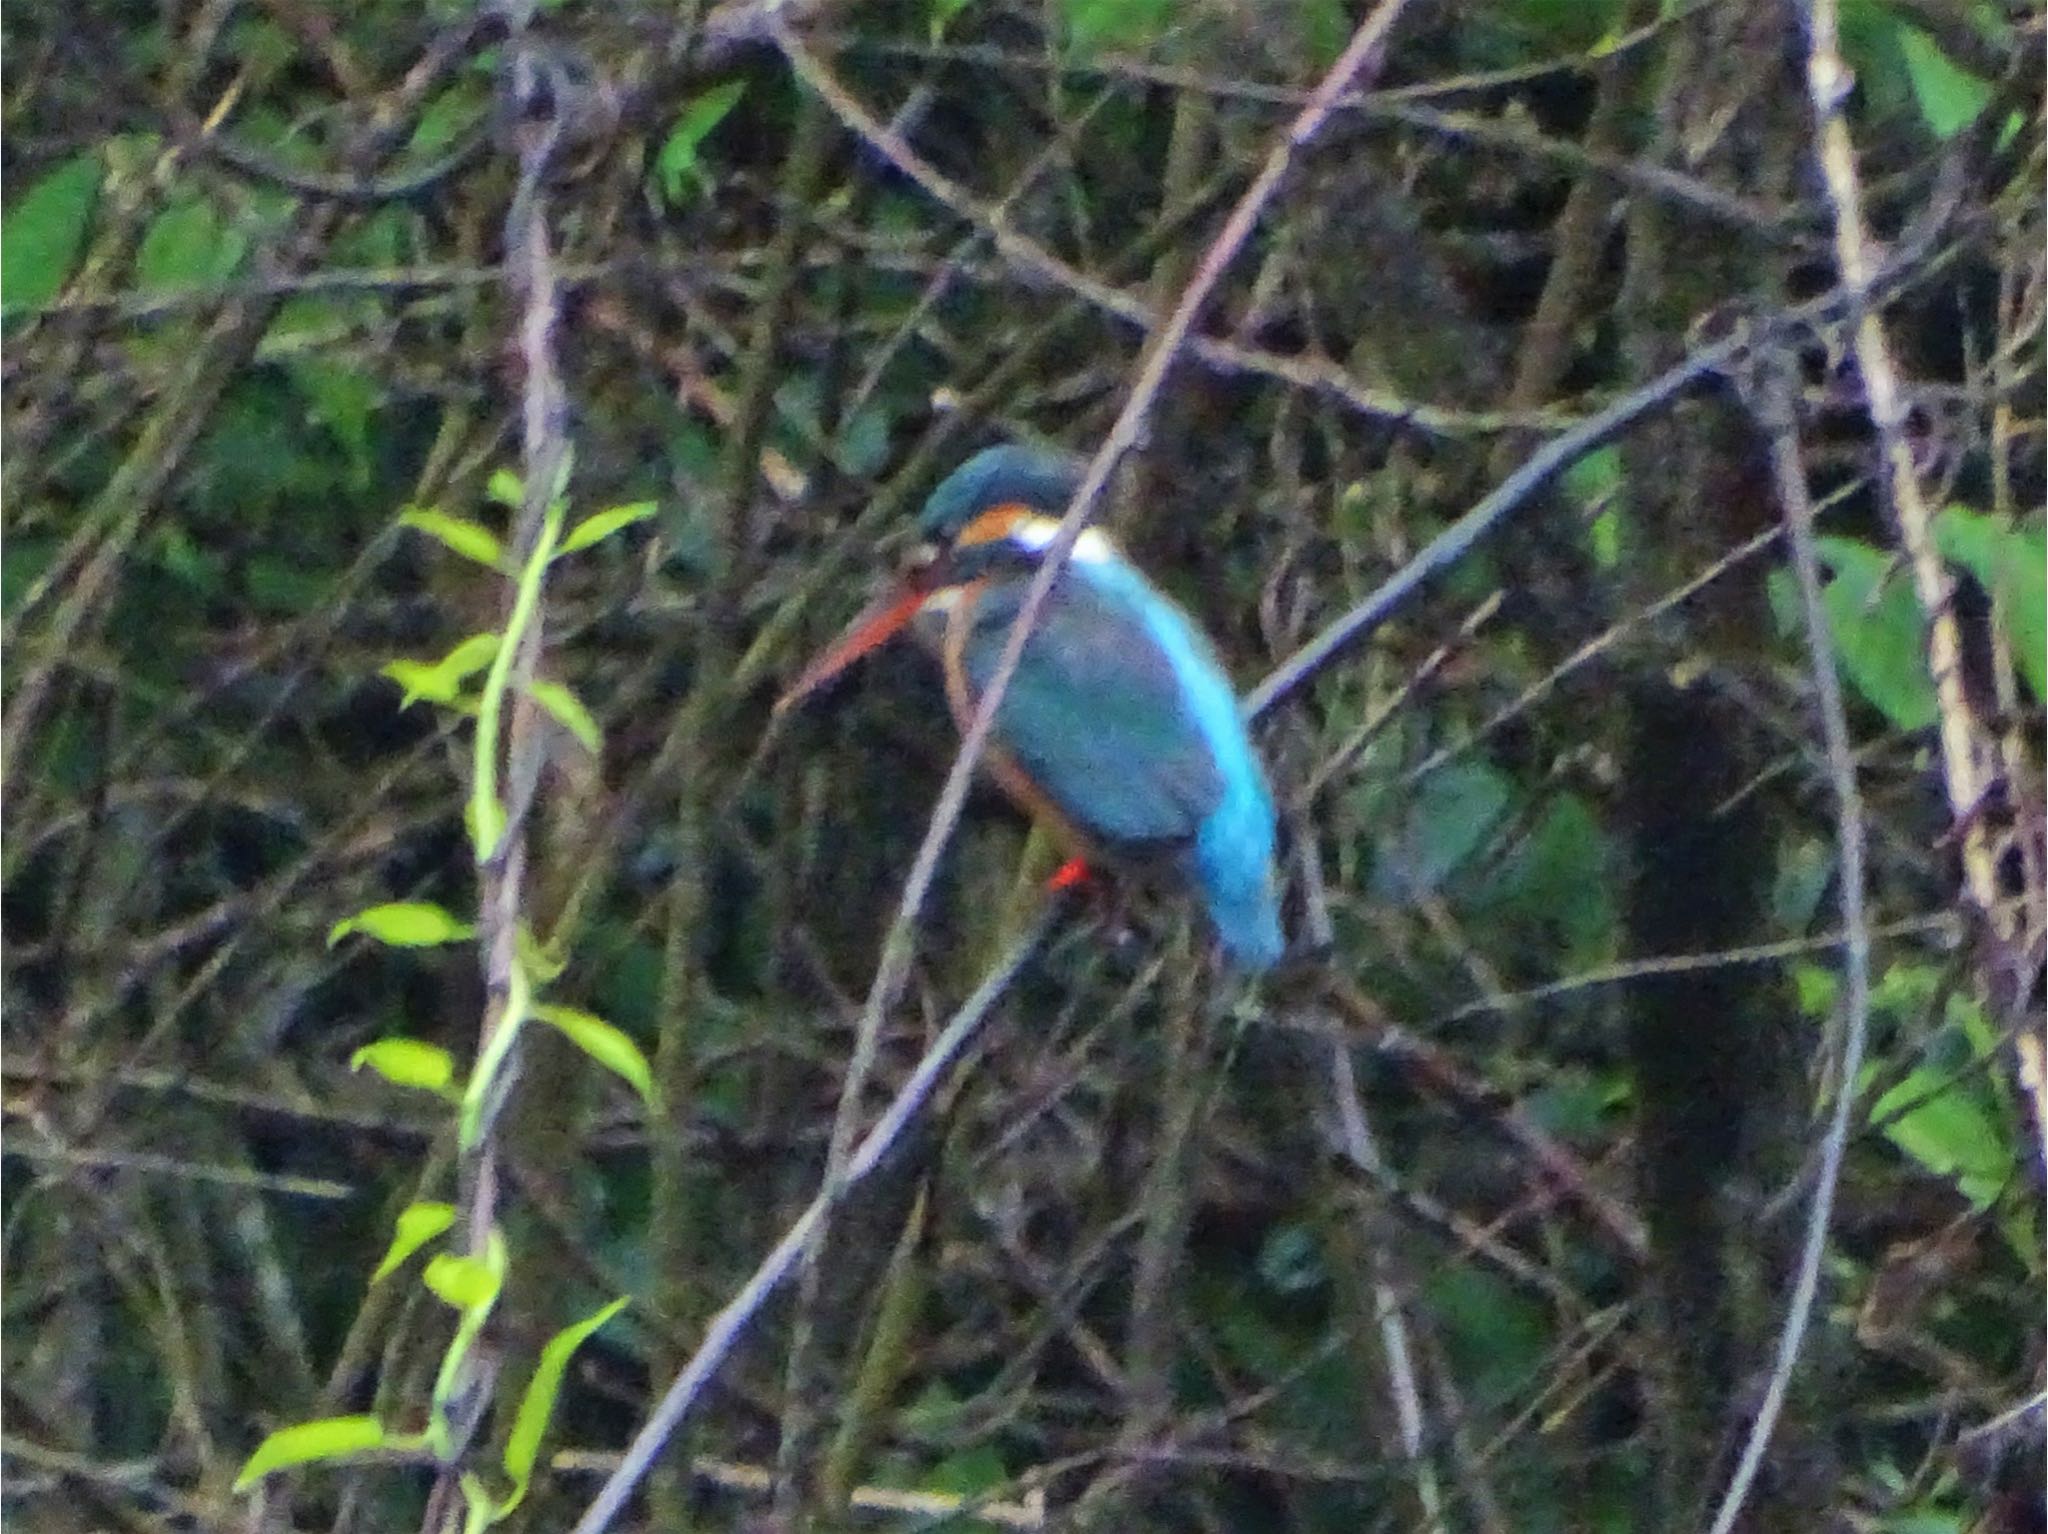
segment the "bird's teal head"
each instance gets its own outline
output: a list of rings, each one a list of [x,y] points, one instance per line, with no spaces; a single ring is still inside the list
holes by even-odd
[[[982,450],[948,476],[930,495],[919,518],[920,532],[936,545],[953,545],[982,515],[1011,506],[1025,513],[1056,520],[1063,514],[1082,481],[1085,465],[1081,459],[1063,453],[1014,445],[1001,445]]]
[[[941,482],[928,499],[917,521],[922,539],[901,570],[897,584],[858,616],[842,636],[815,660],[778,701],[778,711],[786,709],[920,618],[940,621],[956,589],[1000,570],[1027,569],[1041,561],[1085,475],[1085,460],[1055,451],[1003,444],[980,451]],[[1077,565],[1110,565],[1123,558],[1105,534],[1091,527],[1083,532],[1071,555]]]

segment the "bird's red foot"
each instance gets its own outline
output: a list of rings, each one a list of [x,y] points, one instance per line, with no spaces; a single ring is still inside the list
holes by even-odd
[[[1055,893],[1085,887],[1093,881],[1093,874],[1085,860],[1080,858],[1070,858],[1047,881],[1046,890]]]

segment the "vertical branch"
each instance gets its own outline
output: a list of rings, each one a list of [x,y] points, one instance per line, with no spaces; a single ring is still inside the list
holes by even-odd
[[[1432,1435],[1425,1420],[1410,1327],[1385,1242],[1378,1238],[1385,1233],[1368,1228],[1364,1233],[1370,1245],[1367,1256],[1370,1288],[1402,1452],[1415,1476],[1415,1491],[1424,1528],[1439,1534],[1446,1528],[1443,1486],[1428,1453]],[[1376,1185],[1383,1185],[1388,1171],[1367,1118],[1349,1048],[1340,1040],[1330,1045],[1330,1092],[1343,1154]]]
[[[1762,359],[1754,384],[1754,409],[1767,436],[1775,489],[1787,525],[1819,715],[1828,776],[1835,803],[1841,913],[1845,936],[1846,1018],[1838,1067],[1832,1074],[1835,1099],[1823,1142],[1811,1208],[1770,1378],[1733,1474],[1712,1522],[1710,1534],[1728,1534],[1741,1514],[1786,1400],[1817,1295],[1834,1200],[1851,1127],[1866,1043],[1869,1006],[1870,937],[1865,906],[1865,824],[1845,706],[1822,595],[1822,582],[1814,532],[1814,508],[1807,490],[1796,423],[1791,357],[1773,345]]]
[[[1839,279],[1850,303],[1853,348],[1871,422],[1878,439],[1881,482],[1911,570],[1916,594],[1928,620],[1928,664],[1939,704],[1938,736],[1944,781],[1952,815],[1961,834],[1965,894],[2002,940],[2013,936],[2014,913],[2000,907],[1995,859],[1981,809],[1989,784],[1990,752],[1965,690],[1960,633],[1954,611],[1955,583],[1934,541],[1931,513],[1906,434],[1908,406],[1872,292],[1882,256],[1868,232],[1845,108],[1855,80],[1840,51],[1838,0],[1805,0],[1809,47],[1806,74],[1819,137],[1817,155],[1832,214]]]
[[[488,675],[478,715],[470,828],[479,868],[479,932],[486,996],[458,1163],[460,1224],[467,1253],[482,1258],[498,1242],[498,1121],[515,1072],[516,1039],[532,994],[519,949],[529,852],[527,827],[543,764],[544,734],[530,690],[543,641],[545,573],[560,529],[560,503],[569,464],[564,399],[554,348],[560,309],[541,184],[560,134],[560,81],[533,50],[517,49],[505,82],[519,149],[519,181],[504,224],[507,257],[522,306],[518,332],[522,377],[521,419],[523,496],[511,543],[514,580],[508,588],[499,652]],[[481,1325],[480,1315],[466,1315],[436,1391],[436,1409],[449,1402],[454,1420],[424,1528],[453,1529],[463,1517],[458,1468],[465,1445],[489,1403],[492,1381],[484,1350],[463,1334]],[[509,706],[502,745],[504,772],[499,780],[500,719]]]

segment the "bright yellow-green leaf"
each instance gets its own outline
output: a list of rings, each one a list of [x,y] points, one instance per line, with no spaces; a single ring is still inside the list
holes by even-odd
[[[698,147],[738,103],[745,88],[744,82],[732,81],[704,92],[688,104],[665,139],[657,155],[654,168],[663,200],[671,206],[681,202],[687,181],[701,183],[707,180],[698,163]]]
[[[595,513],[579,522],[565,537],[556,554],[558,558],[592,546],[612,536],[621,530],[655,515],[659,504],[651,500],[620,505]]]
[[[593,1014],[573,1008],[539,1004],[532,1009],[532,1015],[561,1032],[594,1060],[620,1076],[632,1086],[652,1113],[659,1114],[658,1100],[649,1063],[637,1044],[619,1029]]]
[[[1913,93],[1925,121],[1939,139],[1948,140],[1973,123],[1992,95],[1992,86],[1955,64],[1928,35],[1910,25],[1899,26],[1898,43]]]
[[[455,1074],[453,1058],[447,1050],[418,1040],[394,1037],[377,1040],[356,1050],[350,1057],[351,1070],[368,1068],[392,1084],[447,1095],[451,1090]]]
[[[486,1309],[495,1301],[502,1282],[502,1272],[484,1258],[441,1252],[431,1259],[422,1274],[422,1281],[428,1290],[450,1307],[466,1313]]]
[[[603,742],[600,728],[586,707],[566,685],[538,677],[529,684],[529,691],[536,701],[594,755],[601,755]]]
[[[330,947],[346,936],[359,932],[387,945],[398,947],[429,947],[463,941],[475,935],[474,925],[460,921],[443,907],[429,902],[396,902],[370,907],[336,923],[327,937]]]
[[[495,534],[478,524],[431,508],[411,507],[400,513],[399,524],[427,534],[458,554],[493,569],[501,569],[503,565],[503,546]]]
[[[0,224],[0,302],[10,312],[39,309],[53,300],[68,280],[81,253],[90,226],[103,175],[100,154],[88,151],[61,162],[12,202]]]
[[[1933,1175],[1954,1180],[1958,1191],[1980,1211],[1988,1208],[2018,1172],[2019,1160],[2014,1148],[1978,1081],[1924,1067],[1914,1070],[1871,1106],[1871,1120],[1885,1125],[1884,1133],[1898,1148]],[[1896,1121],[1884,1122],[1901,1109]]]
[[[419,1249],[445,1232],[455,1220],[455,1210],[451,1204],[435,1201],[416,1201],[402,1210],[396,1221],[393,1240],[370,1279],[373,1285],[395,1272]]]
[[[441,705],[457,702],[462,682],[491,663],[498,650],[500,638],[494,631],[471,635],[439,660],[430,662],[399,660],[380,667],[380,674],[398,683],[404,690],[400,706],[402,710],[422,698]]]
[[[244,1491],[270,1472],[297,1465],[340,1459],[386,1446],[389,1441],[382,1425],[375,1416],[359,1415],[318,1419],[279,1430],[266,1437],[243,1466],[234,1483],[235,1491]]]
[[[579,1345],[629,1304],[623,1296],[555,1334],[545,1346],[520,1401],[502,1456],[502,1465],[514,1484],[507,1500],[496,1508],[500,1518],[514,1510],[525,1496],[538,1452],[568,1365]]]
[[[508,469],[500,469],[493,472],[488,478],[485,491],[487,498],[509,508],[516,508],[523,504],[524,496],[523,479],[516,473]]]

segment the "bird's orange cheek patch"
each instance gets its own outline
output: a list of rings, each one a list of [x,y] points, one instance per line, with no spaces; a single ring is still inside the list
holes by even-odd
[[[1008,538],[1017,526],[1033,514],[1028,506],[1016,503],[1006,503],[992,508],[979,514],[962,529],[955,539],[956,546],[968,546],[999,541]]]

